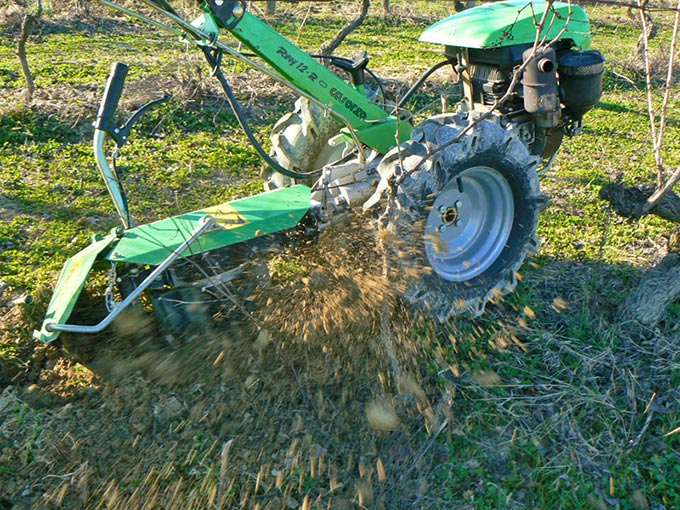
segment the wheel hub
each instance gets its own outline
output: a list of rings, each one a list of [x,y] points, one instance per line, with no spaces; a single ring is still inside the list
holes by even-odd
[[[459,218],[460,214],[459,207],[461,207],[462,203],[459,199],[452,204],[453,205],[447,206],[443,205],[439,207],[439,215],[441,219],[441,225],[437,226],[437,231],[441,232],[445,230],[449,227],[459,227],[461,222]]]

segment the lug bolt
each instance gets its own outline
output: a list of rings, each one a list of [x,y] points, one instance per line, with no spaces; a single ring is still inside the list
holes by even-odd
[[[458,208],[462,206],[462,201],[458,200],[455,201],[455,206]]]
[[[439,226],[438,225],[437,230],[438,232],[442,232],[446,230],[446,225],[443,224]]]
[[[458,219],[456,219],[454,223],[454,225],[456,228],[461,226],[462,224],[462,220]]]
[[[445,214],[447,212],[448,208],[445,206],[440,206],[439,211],[441,214]]]

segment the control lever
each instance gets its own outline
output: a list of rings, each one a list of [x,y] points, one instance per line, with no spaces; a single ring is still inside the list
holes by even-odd
[[[151,101],[145,104],[136,111],[132,115],[122,126],[117,126],[114,122],[114,116],[120,101],[126,78],[129,67],[125,64],[117,62],[112,65],[112,69],[108,79],[94,126],[97,129],[106,132],[115,142],[119,149],[127,142],[129,133],[134,124],[151,108],[161,103],[168,101],[171,97],[166,93],[160,98]]]
[[[353,85],[358,86],[363,85],[365,81],[365,70],[369,62],[368,52],[362,50],[354,60],[336,59],[332,61],[333,65],[349,73]]]

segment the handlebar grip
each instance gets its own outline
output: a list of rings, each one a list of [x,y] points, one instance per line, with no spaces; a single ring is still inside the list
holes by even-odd
[[[103,96],[97,116],[95,124],[95,129],[107,130],[109,128],[114,116],[120,100],[126,77],[129,67],[125,64],[116,61],[112,66],[111,72],[108,78]]]

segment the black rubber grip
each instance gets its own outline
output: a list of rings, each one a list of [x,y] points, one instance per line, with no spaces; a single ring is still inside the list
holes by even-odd
[[[117,62],[112,65],[111,73],[108,78],[101,104],[97,115],[97,119],[95,123],[95,128],[107,131],[110,127],[121,97],[126,77],[129,67],[123,63]]]

